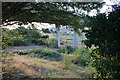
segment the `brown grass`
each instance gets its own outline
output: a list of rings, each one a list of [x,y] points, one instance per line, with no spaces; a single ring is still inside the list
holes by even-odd
[[[84,73],[80,70],[76,71],[74,71],[75,67],[79,67],[76,65],[72,64],[70,69],[64,69],[63,64],[62,62],[51,61],[38,58],[31,58],[27,56],[14,55],[14,56],[8,58],[11,58],[12,61],[9,60],[5,62],[4,66],[6,71],[7,71],[11,69],[15,69],[19,70],[23,72],[22,74],[34,77],[36,78],[41,77],[45,78],[47,77],[51,77],[55,78],[53,77],[62,78],[81,78],[81,75],[76,73],[80,72],[78,73]],[[86,68],[86,70],[87,71],[83,72],[89,75],[89,71]],[[55,75],[48,75],[48,73],[55,73]],[[9,65],[10,64],[12,65]],[[91,76],[91,73],[90,74]]]

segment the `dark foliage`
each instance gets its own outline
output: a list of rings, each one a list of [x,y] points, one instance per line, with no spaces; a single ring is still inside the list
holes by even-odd
[[[27,55],[31,57],[34,57],[46,59],[54,61],[58,61],[62,60],[62,55],[60,53],[52,51],[48,49],[32,49],[28,51],[17,51],[13,52],[16,53],[20,55]]]
[[[86,45],[90,47],[93,45],[97,46],[95,47],[97,48],[93,50],[91,54],[93,61],[92,65],[95,67],[96,67],[97,71],[96,78],[100,79],[100,80],[105,78],[120,79],[120,46],[119,48],[120,44],[120,37],[119,39],[120,33],[120,6],[113,6],[114,10],[108,14],[108,16],[105,15],[107,14],[98,14],[97,16],[90,18],[89,19],[88,25],[90,26],[90,30],[86,31],[87,34],[86,35],[88,39],[88,40],[85,41]]]
[[[59,48],[58,52],[62,53],[66,53],[67,51],[67,54],[71,54],[76,50],[71,46],[67,46]]]

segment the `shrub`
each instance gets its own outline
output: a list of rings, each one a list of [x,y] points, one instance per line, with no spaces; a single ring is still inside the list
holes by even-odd
[[[2,37],[2,48],[4,49],[9,47],[10,46],[26,46],[33,43],[36,44],[40,45],[44,45],[47,43],[45,42],[46,38],[50,37],[48,35],[44,35],[42,36],[35,27],[30,27],[26,28],[24,27],[21,27],[11,30],[4,28],[2,29],[3,31],[2,35],[3,34],[1,37]]]
[[[11,31],[10,30],[5,28],[1,28],[2,32],[1,37],[0,35],[0,40],[2,49],[6,49],[7,48],[12,44],[10,40],[11,38],[10,33],[11,35]]]
[[[90,63],[90,54],[88,49],[83,47],[84,48],[80,48],[76,50],[73,54],[73,57],[72,62],[78,65],[85,66],[88,64],[86,63]]]
[[[4,50],[0,52],[3,54],[0,56],[5,57],[6,57],[10,55],[13,55],[13,52],[9,52]]]
[[[44,35],[40,38],[45,38],[46,39],[50,37],[48,35]]]
[[[42,58],[51,60],[56,61],[60,61],[62,59],[62,55],[57,52],[52,51],[49,49],[48,48],[44,49],[40,48],[42,49],[32,49],[28,51],[22,51],[18,52],[18,54],[23,55],[29,54],[28,55],[28,56],[33,57]]]
[[[67,49],[67,53],[70,54],[74,52],[76,50],[71,46],[67,46],[59,48],[58,52],[62,53],[66,53],[65,52]]]
[[[27,40],[15,39],[11,41],[13,46],[26,46],[30,44]]]
[[[59,42],[62,44],[60,45],[64,45],[65,42],[63,41]]]
[[[39,39],[32,40],[32,43],[34,43],[38,45],[45,45],[46,44],[46,40],[41,38]]]
[[[57,47],[57,40],[54,38],[50,38],[46,40],[46,44],[48,47],[55,48]]]

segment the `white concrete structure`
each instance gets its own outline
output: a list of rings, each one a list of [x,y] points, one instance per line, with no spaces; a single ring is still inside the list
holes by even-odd
[[[85,34],[83,31],[81,35],[82,37],[82,39],[80,40],[84,41],[86,39]],[[81,43],[84,44],[84,42]]]
[[[56,35],[57,45],[57,47],[60,47],[60,28],[58,27],[56,27],[56,33],[57,31]]]
[[[78,35],[75,31],[74,34],[74,46],[73,44],[74,48],[78,48]]]

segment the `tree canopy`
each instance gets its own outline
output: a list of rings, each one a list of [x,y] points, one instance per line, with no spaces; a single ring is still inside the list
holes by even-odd
[[[92,47],[90,46],[95,45],[96,47],[97,48],[93,50],[91,54],[93,61],[92,65],[97,68],[97,73],[96,78],[100,79],[111,78],[115,79],[119,79],[120,71],[120,59],[119,61],[120,57],[120,46],[119,48],[120,42],[119,36],[120,34],[120,21],[119,23],[120,19],[120,6],[113,6],[113,11],[108,13],[108,14],[107,16],[104,12],[104,14],[98,14],[97,16],[91,17],[88,18],[89,22],[88,20],[87,25],[89,25],[90,29],[86,31],[85,30],[86,34],[87,40],[85,41],[87,46]]]
[[[84,3],[76,2],[78,3],[72,2],[53,2],[55,3],[51,2],[52,3],[48,2],[44,2],[46,3],[42,2],[38,3],[27,2],[23,3],[19,2],[6,3],[8,2],[4,3],[3,3],[2,7],[3,9],[2,14],[3,12],[2,17],[3,15],[2,19],[3,23],[9,22],[12,21],[17,21],[26,23],[29,22],[40,22],[53,24],[62,25],[73,25],[71,26],[75,25],[75,26],[79,25],[79,22],[82,16],[83,17],[85,14],[81,11],[85,11],[84,10],[89,12],[90,10],[95,9],[99,9],[97,8],[101,6],[101,3],[96,2],[94,3]]]

